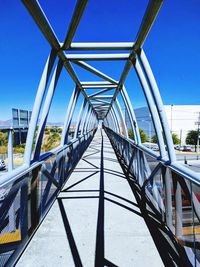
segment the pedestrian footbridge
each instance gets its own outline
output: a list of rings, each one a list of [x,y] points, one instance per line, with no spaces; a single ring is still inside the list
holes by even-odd
[[[130,266],[200,266],[200,175],[177,162],[172,139],[159,90],[153,72],[143,49],[143,45],[162,5],[163,0],[150,0],[134,42],[117,42],[81,43],[72,41],[84,12],[89,4],[87,0],[78,0],[63,43],[59,41],[38,1],[34,0],[21,0],[51,47],[38,88],[27,133],[23,164],[17,168],[13,168],[13,134],[16,130],[21,131],[20,126],[3,129],[8,132],[8,171],[1,175],[0,184],[0,266],[93,266],[97,267]],[[41,149],[46,125],[59,78],[62,70],[66,71],[75,86],[66,109],[65,118],[62,129],[60,144],[52,150],[42,153]],[[137,77],[149,111],[158,146],[158,152],[144,145],[143,135],[134,108],[132,95],[134,88],[125,88],[126,79],[133,73]],[[124,63],[122,72],[117,80],[93,66],[93,62],[103,61],[117,68]],[[75,65],[92,75],[89,80],[81,80],[76,73]],[[73,116],[77,108],[78,114],[75,127],[72,132]],[[151,134],[147,137],[151,140]]]
[[[31,264],[34,266],[95,266],[145,266],[151,264],[154,266],[164,266],[151,236],[140,209],[140,203],[136,202],[139,192],[135,196],[131,186],[137,186],[131,177],[127,178],[122,169],[115,154],[111,144],[105,132],[98,130],[89,146],[76,166],[57,198],[51,209],[16,266],[29,266],[31,257]],[[145,253],[145,260],[143,256]]]

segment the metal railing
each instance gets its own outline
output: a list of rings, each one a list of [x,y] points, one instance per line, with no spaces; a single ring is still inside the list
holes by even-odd
[[[177,242],[177,243],[183,247],[190,263],[194,266],[199,266],[200,259],[199,255],[200,249],[200,181],[195,181],[194,178],[184,174],[181,170],[182,166],[176,169],[165,162],[161,161],[157,157],[137,146],[132,142],[108,128],[104,127],[105,130],[121,163],[126,167],[127,174],[132,176],[139,185],[141,189],[141,196],[143,205],[142,212],[147,213],[149,212],[154,214],[159,222],[165,225],[167,230],[159,233],[169,240],[170,234]],[[176,262],[176,256],[172,259]],[[181,265],[177,261],[177,265]]]
[[[91,141],[96,130],[92,130],[71,142],[63,147],[43,155],[39,162],[35,163],[22,174],[11,180],[1,185],[0,190],[0,266],[13,266],[16,262],[20,254],[22,253],[30,239],[47,213],[67,179]]]

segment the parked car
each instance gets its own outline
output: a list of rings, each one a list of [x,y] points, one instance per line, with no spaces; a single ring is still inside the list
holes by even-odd
[[[0,159],[0,171],[3,170],[7,169],[6,168],[6,165],[4,161],[5,160]]]
[[[192,152],[193,148],[191,146],[187,145],[182,146],[178,145],[177,144],[174,148],[177,150],[187,152]]]
[[[192,150],[191,146],[186,145],[188,146],[183,146],[183,150],[182,151],[188,152],[192,152]]]

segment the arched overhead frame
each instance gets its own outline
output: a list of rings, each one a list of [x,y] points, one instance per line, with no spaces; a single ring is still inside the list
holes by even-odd
[[[46,39],[52,48],[51,52],[44,69],[38,89],[33,110],[32,117],[28,133],[24,159],[24,166],[29,167],[31,163],[32,150],[34,137],[42,103],[56,59],[58,60],[47,94],[37,135],[37,139],[34,155],[34,159],[36,162],[39,158],[41,147],[41,142],[45,125],[61,69],[65,68],[73,80],[76,88],[71,97],[66,114],[63,129],[61,141],[61,146],[66,145],[69,141],[68,137],[73,113],[80,93],[84,96],[84,101],[83,112],[84,116],[80,116],[76,126],[75,135],[76,138],[86,132],[97,126],[98,120],[104,120],[104,125],[111,126],[116,133],[122,134],[122,127],[124,130],[125,137],[128,138],[128,131],[121,107],[121,103],[117,99],[118,94],[120,93],[129,118],[131,127],[133,131],[135,139],[134,144],[144,150],[147,149],[142,145],[136,118],[130,99],[124,85],[127,76],[131,68],[133,67],[138,77],[148,104],[156,133],[157,134],[160,153],[159,159],[169,164],[176,165],[176,159],[174,151],[172,139],[159,90],[149,63],[142,48],[160,9],[164,0],[150,0],[145,13],[136,38],[134,42],[129,42],[79,43],[73,42],[73,38],[85,9],[88,1],[77,1],[72,18],[67,31],[66,36],[63,42],[59,41],[41,7],[37,1],[33,0],[21,0],[24,4]],[[88,61],[113,61],[126,61],[124,69],[119,80],[113,78],[104,72],[92,66]],[[80,81],[72,66],[72,63],[104,80],[98,81]],[[89,89],[96,90],[94,93],[88,94]],[[102,53],[98,51],[106,51],[106,53]],[[90,51],[90,53],[85,53],[85,51]],[[114,93],[110,94],[113,89]]]
[[[135,42],[127,42],[77,43],[72,41],[87,4],[88,0],[77,0],[75,8],[64,40],[60,42],[52,28],[45,14],[37,0],[22,0],[33,19],[50,45],[51,50],[42,74],[36,95],[27,137],[23,165],[17,169],[13,169],[12,141],[12,128],[8,129],[8,144],[9,172],[1,176],[0,185],[12,187],[15,182],[24,181],[20,187],[22,199],[21,204],[23,213],[31,206],[33,214],[30,219],[33,223],[33,230],[37,223],[34,218],[40,222],[40,212],[35,212],[37,207],[41,207],[42,213],[47,197],[47,191],[52,190],[57,193],[64,183],[91,141],[100,120],[104,122],[104,128],[110,139],[117,155],[122,162],[141,187],[141,198],[146,199],[145,190],[149,190],[147,196],[152,198],[154,206],[163,219],[166,215],[166,224],[173,232],[175,228],[175,234],[179,239],[182,235],[183,224],[182,211],[182,189],[187,189],[187,194],[193,210],[199,217],[199,203],[192,189],[191,183],[200,186],[199,175],[178,163],[176,159],[171,135],[159,89],[147,58],[143,50],[143,46],[164,0],[150,0],[139,29]],[[66,111],[60,144],[54,151],[50,151],[41,157],[41,146],[45,128],[60,75],[64,68],[74,83],[74,89],[68,104],[66,102]],[[142,144],[136,115],[128,93],[125,87],[125,83],[130,70],[134,70],[141,85],[141,90],[144,94],[151,116],[157,137],[160,150],[159,153],[150,150]],[[119,79],[115,79],[103,71],[92,66],[93,61],[104,61],[108,63],[115,60],[116,69],[118,61],[124,62],[125,66]],[[90,81],[80,80],[74,69],[75,65],[92,74]],[[44,191],[37,200],[37,186],[43,174],[46,180],[46,187],[39,188]],[[158,176],[166,193],[164,201],[159,187],[153,192]],[[78,113],[73,137],[70,141],[69,136],[72,121]],[[130,141],[128,133],[129,128],[125,114],[129,118],[130,126],[134,134],[134,140]],[[174,186],[175,208],[172,203],[172,184]],[[174,207],[176,211],[175,227],[173,220],[173,211]],[[9,215],[15,222],[15,212]],[[20,220],[27,220],[28,216],[24,217],[20,215]],[[93,79],[93,75],[97,76],[100,80]],[[26,198],[27,207],[23,206]],[[7,198],[11,200],[10,191]],[[32,202],[30,206],[28,202],[29,198]],[[34,148],[34,140],[36,136],[36,142]],[[49,157],[53,164],[49,164]],[[62,89],[67,91],[68,87]],[[122,112],[124,107],[126,113]],[[32,195],[30,199],[29,191]],[[9,225],[11,230],[13,225]]]

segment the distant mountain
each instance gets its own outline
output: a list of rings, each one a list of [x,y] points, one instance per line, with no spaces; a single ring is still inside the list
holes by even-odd
[[[0,120],[0,126],[8,127],[12,125],[12,120],[11,119],[9,120],[4,120],[6,121]]]
[[[63,126],[63,123],[61,122],[47,122],[47,126],[55,126],[59,127]]]
[[[0,120],[0,126],[7,127],[12,126],[12,121],[11,119],[9,120]],[[63,126],[63,122],[47,122],[47,126],[54,126],[61,127]],[[75,122],[72,122],[71,127],[73,127],[77,124]]]

